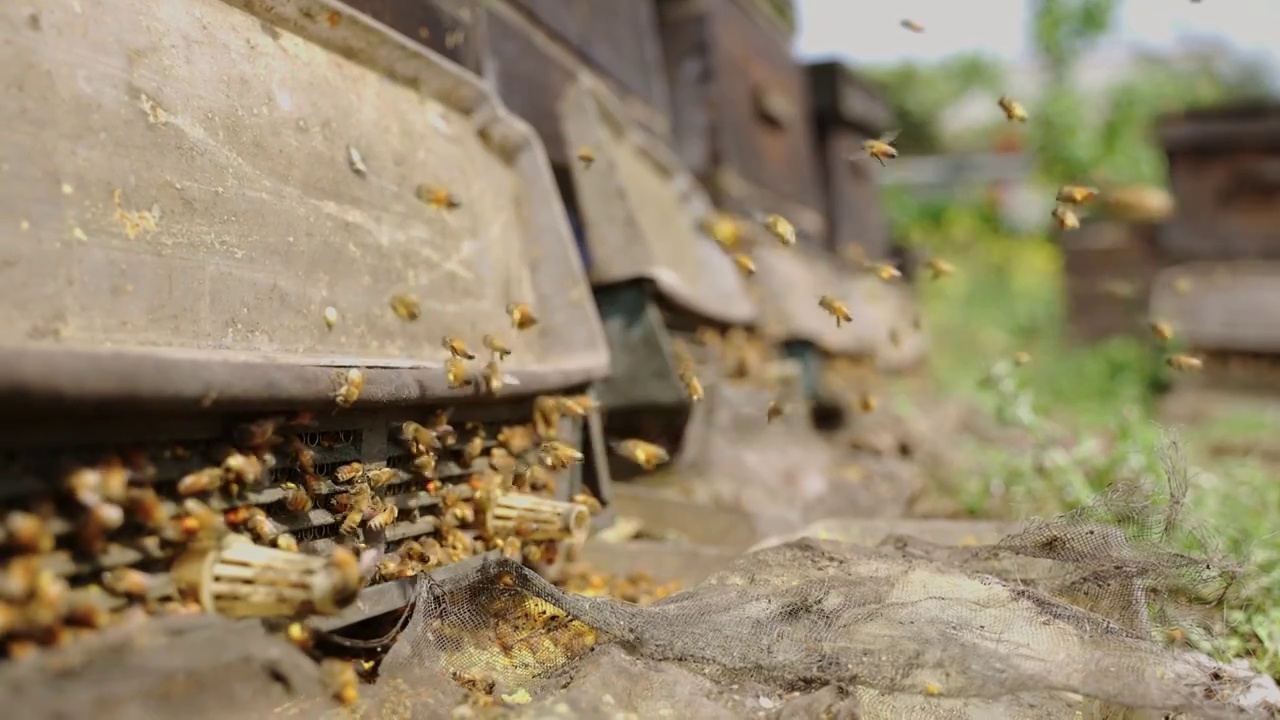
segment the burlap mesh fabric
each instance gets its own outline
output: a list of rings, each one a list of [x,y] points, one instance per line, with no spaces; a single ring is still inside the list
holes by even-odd
[[[1087,507],[1056,519],[1033,522],[995,544],[969,547],[941,546],[906,537],[890,537],[872,548],[830,540],[802,539],[750,553],[697,586],[645,607],[566,593],[516,563],[493,559],[465,577],[422,581],[413,619],[380,668],[380,680],[363,694],[362,717],[538,717],[1123,718],[1172,717],[1231,718],[1280,716],[1275,683],[1246,669],[1159,640],[1168,627],[1186,627],[1220,607],[1237,571],[1180,534],[1186,483],[1176,472],[1160,497],[1136,484],[1119,487]]]

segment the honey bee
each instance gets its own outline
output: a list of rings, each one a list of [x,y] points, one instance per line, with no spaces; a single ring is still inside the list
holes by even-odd
[[[901,278],[902,274],[896,267],[890,264],[877,264],[872,266],[872,269],[878,278],[884,281],[888,281]]]
[[[306,475],[311,475],[315,474],[315,454],[296,436],[290,436],[289,445],[300,470]]]
[[[915,21],[908,19],[903,19],[900,23],[903,28],[915,33],[920,34],[925,32],[925,29],[923,25]]]
[[[603,511],[603,506],[598,499],[588,493],[578,493],[572,497],[572,502],[587,507],[589,511],[593,516]]]
[[[1078,217],[1070,208],[1065,205],[1057,205],[1052,212],[1051,215],[1060,229],[1065,230],[1073,230],[1080,228],[1080,222]]]
[[[346,707],[354,706],[359,698],[358,686],[359,680],[354,666],[350,661],[337,658],[325,658],[321,664],[321,676],[323,684],[333,698],[342,705]]]
[[[862,150],[870,157],[875,159],[883,166],[885,166],[885,158],[892,159],[898,157],[898,150],[892,144],[898,135],[899,131],[895,130],[883,134],[879,139],[868,139],[862,142]]]
[[[745,276],[752,276],[756,274],[757,269],[753,259],[747,253],[732,253],[731,258],[738,269]]]
[[[573,396],[564,396],[559,398],[559,407],[564,413],[573,417],[582,418],[586,418],[591,411],[598,409],[599,406],[595,398],[588,394],[581,394]]]
[[[691,369],[685,368],[679,372],[679,377],[681,381],[685,386],[686,392],[691,402],[699,402],[703,400],[705,396],[704,390],[699,378]]]
[[[1153,336],[1162,341],[1167,341],[1173,338],[1174,333],[1170,324],[1162,321],[1154,320],[1149,323],[1149,328]]]
[[[132,599],[145,599],[156,585],[155,577],[142,571],[131,568],[123,567],[104,572],[101,578],[102,587],[112,594]]]
[[[394,523],[398,515],[398,506],[392,503],[385,503],[381,509],[368,521],[367,526],[370,530],[377,532],[382,530]]]
[[[837,328],[841,327],[843,323],[852,321],[852,317],[845,304],[830,296],[824,295],[819,298],[818,305],[825,310],[835,318]]]
[[[405,443],[408,450],[414,455],[420,455],[429,451],[441,449],[442,445],[436,432],[427,428],[420,424],[412,421],[407,421],[401,424],[400,437]]]
[[[97,629],[104,627],[110,620],[110,613],[98,597],[81,595],[69,598],[66,610],[66,622],[82,627]]]
[[[576,157],[580,162],[585,170],[591,167],[595,160],[595,155],[591,148],[584,146],[578,149]]]
[[[444,336],[441,341],[441,346],[449,352],[452,357],[467,360],[474,360],[476,356],[470,351],[462,340],[448,336]]]
[[[1055,199],[1060,203],[1071,205],[1080,205],[1087,204],[1098,196],[1099,192],[1096,188],[1081,186],[1065,185],[1060,187],[1056,194]]]
[[[775,237],[782,245],[790,247],[795,245],[797,241],[797,236],[795,228],[787,219],[780,215],[776,214],[768,214],[763,217],[761,223],[769,233]]]
[[[413,465],[415,472],[425,477],[434,477],[437,464],[437,457],[433,452],[427,451],[416,456],[413,460]]]
[[[703,221],[703,229],[709,235],[726,251],[730,251],[736,248],[741,238],[741,230],[736,220],[725,214],[717,213]]]
[[[449,357],[445,364],[446,383],[450,389],[460,389],[468,386],[472,384],[472,380],[464,361],[456,357]]]
[[[650,472],[671,459],[668,451],[656,444],[637,439],[628,439],[613,444],[612,446],[616,454],[629,460]]]
[[[1007,95],[999,98],[997,102],[1009,121],[1026,123],[1028,119],[1028,115],[1024,107],[1017,101]]]
[[[246,523],[246,527],[255,540],[261,543],[272,544],[282,531],[266,514],[262,509],[254,507],[251,511],[250,515]]]
[[[367,509],[373,498],[371,488],[367,485],[361,484],[354,488],[351,492],[339,494],[333,499],[332,508],[337,514],[343,514],[357,509],[362,513]]]
[[[878,401],[876,397],[869,393],[864,392],[859,395],[858,400],[858,406],[861,411],[865,413],[874,413],[878,406]]]
[[[334,472],[334,477],[337,482],[345,484],[355,480],[364,474],[364,466],[359,462],[351,462],[338,467]]]
[[[512,455],[518,457],[523,455],[533,448],[536,440],[533,428],[526,425],[504,426],[496,437],[498,443]]]
[[[564,443],[552,440],[548,440],[542,443],[539,449],[540,458],[543,465],[552,470],[559,470],[568,469],[571,465],[584,462],[584,455],[576,449]]]
[[[170,525],[173,513],[170,506],[162,500],[152,487],[146,487],[131,490],[126,499],[126,505],[138,523],[151,530],[161,532]]]
[[[121,507],[112,503],[103,502],[89,508],[81,519],[79,525],[79,537],[82,548],[93,554],[100,554],[104,548],[105,536],[121,527],[125,520],[125,514]]]
[[[103,499],[111,503],[120,504],[126,500],[131,472],[126,469],[121,459],[117,456],[111,456],[98,466],[101,477],[101,492]]]
[[[1017,351],[1012,355],[1013,362],[1018,366],[1022,366],[1030,363],[1032,359],[1031,355],[1024,351]]]
[[[375,572],[375,576],[380,580],[385,581],[389,581],[411,577],[417,574],[417,569],[398,558],[393,556],[388,556],[378,561]]]
[[[493,353],[498,359],[505,360],[512,352],[510,348],[503,342],[491,334],[485,334],[482,339],[483,345]]]
[[[695,342],[699,345],[705,347],[715,348],[720,346],[722,342],[721,334],[717,332],[714,328],[707,326],[700,326],[695,332]]]
[[[421,307],[419,299],[415,294],[394,294],[389,301],[390,307],[396,316],[402,320],[407,321],[416,321],[421,315]]]
[[[280,486],[284,492],[284,504],[288,511],[295,513],[304,513],[310,511],[313,506],[312,498],[302,489],[296,485],[291,483],[285,483]]]
[[[89,507],[101,501],[102,479],[102,472],[95,468],[82,467],[74,470],[68,474],[64,481],[64,485],[69,493],[83,506]]]
[[[302,622],[292,622],[286,629],[285,636],[288,641],[297,647],[305,651],[309,651],[314,644],[314,638],[310,630]]]
[[[769,402],[766,412],[766,419],[767,423],[771,423],[783,415],[785,411],[782,405],[775,400]]]
[[[259,485],[266,475],[266,469],[263,462],[256,456],[232,452],[221,462],[221,470],[226,478],[250,486]]]
[[[339,407],[350,408],[358,398],[364,386],[365,378],[363,370],[359,368],[351,368],[340,376],[341,385],[334,395],[335,402]]]
[[[488,393],[492,395],[497,395],[505,384],[500,364],[496,356],[486,364],[484,369],[485,387]]]
[[[506,307],[506,311],[511,320],[513,328],[517,330],[526,330],[536,325],[538,321],[527,303],[511,302]]]
[[[470,439],[464,446],[462,450],[462,459],[464,467],[470,467],[484,453],[485,443],[485,438],[483,434],[477,434]]]
[[[417,189],[416,196],[422,202],[435,209],[453,210],[461,207],[461,203],[447,188],[436,185],[420,185]]]
[[[180,522],[184,533],[188,535],[196,535],[215,534],[225,530],[226,526],[223,516],[214,511],[206,504],[194,498],[186,498],[182,504],[182,508],[186,515]]]
[[[358,590],[363,580],[363,575],[359,559],[351,549],[339,545],[334,548],[330,557],[330,567],[337,573],[338,585],[347,590]]]
[[[1203,367],[1203,359],[1185,354],[1176,354],[1168,357],[1166,360],[1167,365],[1171,368],[1178,371],[1190,371],[1201,370]]]
[[[369,485],[373,489],[377,489],[398,481],[405,479],[406,475],[396,468],[389,468],[386,467],[368,470],[365,476]]]
[[[275,539],[275,544],[278,549],[289,552],[299,552],[299,545],[295,536],[289,533],[282,533]]]
[[[932,279],[937,280],[952,275],[955,269],[953,265],[945,260],[938,258],[932,258],[927,262],[927,266],[930,271]]]
[[[338,310],[331,306],[326,306],[323,311],[323,320],[328,330],[332,330],[337,324],[339,320]]]
[[[509,536],[502,541],[501,554],[508,559],[519,562],[522,558],[522,544],[520,539],[514,536]]]
[[[55,539],[46,522],[42,517],[33,513],[22,511],[11,511],[5,516],[4,526],[6,537],[10,544],[20,549],[34,552],[43,553],[51,551],[55,544]]]
[[[211,492],[217,490],[226,479],[222,467],[209,467],[187,474],[178,481],[176,489],[180,495],[188,496]]]

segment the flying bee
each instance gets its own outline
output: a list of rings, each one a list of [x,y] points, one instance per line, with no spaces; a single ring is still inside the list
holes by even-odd
[[[421,306],[420,301],[416,295],[405,293],[393,295],[389,301],[389,305],[395,315],[402,320],[407,321],[416,321],[421,315]]]
[[[590,494],[585,492],[576,494],[571,498],[572,502],[585,506],[592,515],[596,515],[603,511],[603,506],[597,498]]]
[[[582,394],[573,396],[562,396],[558,398],[558,405],[560,410],[565,414],[573,417],[582,418],[587,417],[592,410],[598,409],[599,406],[596,400],[589,394]]]
[[[341,384],[334,397],[336,403],[339,407],[350,408],[358,398],[364,386],[365,378],[363,370],[359,368],[350,368],[340,376]]]
[[[436,432],[427,428],[420,424],[412,421],[406,421],[400,427],[400,439],[404,441],[409,452],[414,455],[420,455],[433,450],[441,449],[442,445]]]
[[[476,356],[470,351],[462,340],[448,336],[444,336],[441,341],[441,346],[449,352],[452,357],[467,360],[474,360]]]
[[[753,260],[748,254],[739,252],[731,255],[732,260],[740,272],[749,277],[756,274],[757,268]]]
[[[314,644],[314,638],[310,630],[302,622],[292,622],[286,629],[285,636],[288,641],[300,649],[308,652]]]
[[[16,510],[8,513],[4,521],[4,528],[8,543],[25,550],[41,553],[49,552],[54,548],[55,538],[44,519],[37,514]]]
[[[1055,198],[1058,202],[1070,205],[1084,205],[1096,198],[1099,192],[1096,188],[1083,186],[1063,185],[1057,192]]]
[[[255,507],[251,513],[245,527],[257,542],[269,544],[273,543],[282,531],[261,509]]]
[[[700,380],[691,368],[684,368],[679,373],[679,377],[681,381],[685,386],[686,392],[690,400],[695,403],[703,400],[705,396],[704,390]]]
[[[358,685],[359,681],[354,665],[350,661],[337,658],[325,658],[321,664],[321,678],[325,687],[336,701],[345,707],[354,706],[359,699]]]
[[[646,470],[651,471],[670,460],[670,456],[667,450],[656,444],[638,439],[628,439],[613,444],[614,452],[620,456],[627,459]]]
[[[589,169],[596,159],[593,150],[589,147],[583,146],[578,149],[576,157],[580,162],[584,169]]]
[[[511,320],[513,328],[517,330],[526,330],[536,325],[538,321],[527,303],[511,302],[506,307],[506,311]]]
[[[548,440],[542,443],[539,449],[540,460],[545,467],[554,470],[561,470],[568,469],[571,465],[581,463],[585,460],[584,455],[576,449],[564,443],[552,440]]]
[[[876,159],[884,167],[886,158],[891,159],[898,157],[898,150],[892,144],[900,132],[895,130],[883,134],[880,138],[863,140],[862,149],[869,157]]]
[[[290,533],[282,533],[276,537],[275,544],[278,549],[289,552],[299,552],[299,545],[295,536]]]
[[[490,395],[497,395],[505,384],[501,367],[498,359],[496,356],[485,365],[484,370],[485,388]]]
[[[449,357],[445,364],[445,372],[447,385],[451,389],[460,389],[471,385],[472,380],[464,361],[456,357]]]
[[[741,230],[736,220],[725,214],[717,213],[703,222],[703,229],[709,235],[727,252],[736,248],[741,238]]]
[[[323,311],[323,319],[327,329],[332,330],[337,324],[339,320],[338,310],[331,306],[326,306]]]
[[[412,462],[415,472],[426,477],[433,477],[435,473],[437,462],[437,456],[430,450],[416,456]]]
[[[1013,362],[1018,366],[1023,366],[1028,364],[1031,362],[1032,358],[1030,354],[1024,351],[1017,351],[1012,355]]]
[[[1185,354],[1176,354],[1168,357],[1166,360],[1167,365],[1171,368],[1178,371],[1190,371],[1201,370],[1203,367],[1203,359]]]
[[[874,413],[878,406],[878,400],[874,395],[864,392],[859,395],[858,400],[858,406],[861,411],[865,413]]]
[[[313,506],[312,498],[301,488],[295,484],[291,483],[285,483],[280,486],[284,492],[284,502],[285,506],[290,512],[299,513],[304,513],[310,511]]]
[[[766,419],[767,423],[771,423],[782,416],[785,411],[782,405],[775,400],[771,400],[766,410]]]
[[[382,530],[394,523],[398,515],[398,506],[392,503],[385,503],[383,507],[368,521],[367,526],[370,530],[377,532]]]
[[[496,438],[499,444],[513,456],[520,457],[533,448],[535,441],[535,434],[534,429],[527,425],[515,425],[513,426],[504,426]]]
[[[797,236],[796,231],[792,223],[782,216],[778,214],[768,214],[761,219],[761,223],[767,231],[777,239],[782,245],[790,247],[795,245],[797,241]]]
[[[901,278],[902,274],[900,270],[891,264],[876,264],[870,267],[876,276],[883,281],[888,281]]]
[[[345,484],[355,480],[364,474],[364,466],[359,462],[351,462],[338,467],[334,472],[334,477],[337,482]]]
[[[1065,230],[1073,230],[1080,228],[1080,221],[1076,214],[1068,206],[1059,204],[1055,207],[1051,214],[1060,229]]]
[[[835,318],[837,328],[841,327],[843,323],[852,321],[852,317],[849,311],[843,302],[837,300],[830,296],[824,295],[820,297],[818,304],[821,308],[825,310]]]
[[[915,33],[920,34],[925,32],[925,29],[923,25],[915,21],[908,19],[904,19],[899,23],[903,28]]]
[[[437,185],[424,185],[417,187],[416,196],[420,201],[437,210],[452,210],[461,207],[461,203],[447,188]]]
[[[176,489],[180,495],[189,496],[211,492],[221,487],[226,478],[223,469],[219,467],[209,467],[187,474],[178,481]]]
[[[482,344],[501,360],[505,360],[512,352],[510,348],[502,341],[490,334],[485,334],[482,339]]]
[[[1162,341],[1167,341],[1173,338],[1174,333],[1170,324],[1163,321],[1154,320],[1149,323],[1149,328],[1153,336]]]
[[[225,476],[229,479],[250,486],[259,485],[266,475],[266,468],[262,460],[254,455],[248,455],[234,452],[227,455],[221,464],[221,468]]]
[[[1008,120],[1012,122],[1027,122],[1028,115],[1024,107],[1017,101],[1007,95],[999,98],[998,105],[1005,114]]]
[[[945,260],[938,258],[932,258],[927,262],[927,266],[931,273],[932,279],[937,280],[952,275],[955,269],[953,265]]]

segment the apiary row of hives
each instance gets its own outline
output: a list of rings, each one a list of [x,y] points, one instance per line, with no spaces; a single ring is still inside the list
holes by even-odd
[[[0,133],[5,182],[0,214],[15,229],[0,242],[0,413],[7,429],[0,456],[1,639],[10,658],[60,644],[131,615],[199,612],[312,622],[314,628],[340,628],[406,605],[418,574],[497,552],[554,575],[591,526],[608,523],[612,455],[645,472],[669,462],[701,421],[692,409],[721,386],[742,386],[756,424],[811,421],[793,408],[829,394],[833,378],[896,371],[919,362],[925,348],[909,285],[887,259],[888,233],[870,176],[846,162],[845,150],[884,128],[883,101],[851,74],[830,65],[807,72],[790,57],[788,13],[744,0],[627,3],[624,10],[580,1],[390,3],[377,0],[180,0],[184,12],[156,15],[145,0],[86,0],[63,7],[23,1],[0,11],[13,119]]]
[[[1179,385],[1273,388],[1271,363],[1265,359],[1280,351],[1273,297],[1280,288],[1280,219],[1275,168],[1280,156],[1280,109],[1251,105],[1192,111],[1162,119],[1156,128],[1168,158],[1171,193],[1167,198],[1152,190],[1104,191],[1104,216],[1064,236],[1069,318],[1074,336],[1087,342],[1120,335],[1171,335],[1203,372],[1179,377]]]

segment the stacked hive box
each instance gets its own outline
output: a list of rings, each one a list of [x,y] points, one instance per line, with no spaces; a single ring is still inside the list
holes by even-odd
[[[1145,335],[1149,298],[1155,276],[1165,262],[1158,240],[1159,225],[1147,223],[1128,223],[1111,220],[1086,221],[1079,230],[1061,235],[1067,303],[1067,325],[1070,336],[1076,341],[1090,343],[1113,337],[1141,337]]]
[[[1280,373],[1280,318],[1273,310],[1280,287],[1280,107],[1251,105],[1190,112],[1164,119],[1157,127],[1166,152],[1176,208],[1160,240],[1172,266],[1159,275],[1151,301],[1151,313],[1172,323],[1193,351],[1205,354],[1205,372],[1194,378],[1183,378],[1180,383],[1274,392]]]

